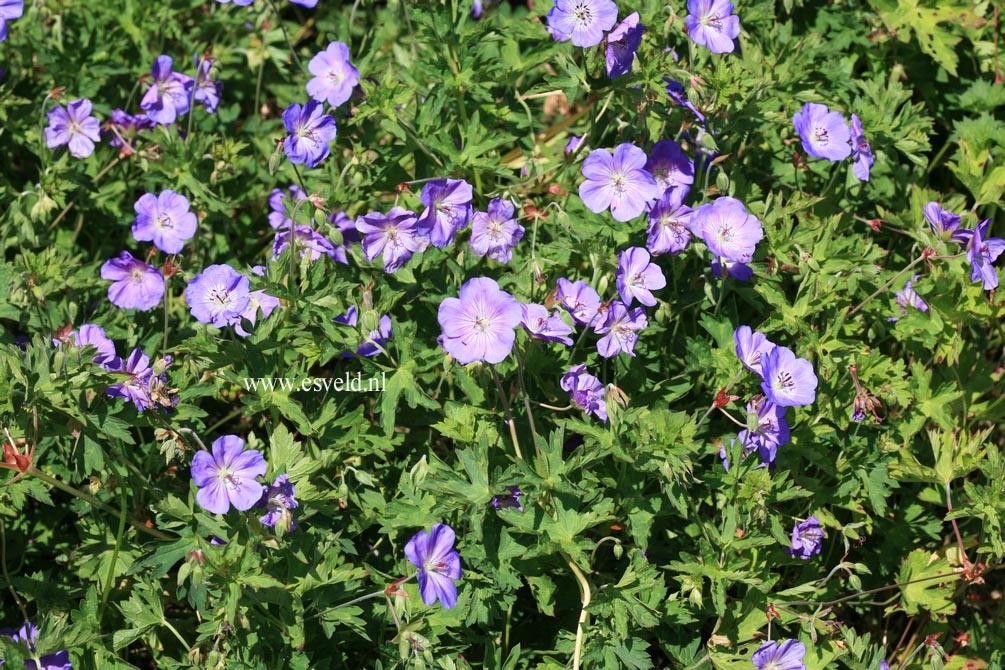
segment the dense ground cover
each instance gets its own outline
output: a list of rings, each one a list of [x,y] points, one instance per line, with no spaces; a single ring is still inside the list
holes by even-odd
[[[650,668],[758,670],[1001,668],[1005,648],[1003,323],[996,262],[1005,247],[1005,86],[998,7],[968,0],[770,1],[539,0],[528,2],[273,0],[0,0],[0,421],[8,484],[0,489],[0,652],[7,666],[55,668]]]

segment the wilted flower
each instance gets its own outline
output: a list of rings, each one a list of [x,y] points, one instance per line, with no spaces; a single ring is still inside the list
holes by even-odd
[[[483,277],[469,279],[460,289],[459,298],[446,298],[441,302],[438,312],[438,320],[443,332],[442,348],[462,365],[481,360],[493,364],[503,361],[511,352],[515,339],[515,328],[520,324],[522,317],[521,304],[507,292],[501,290],[495,280]]]
[[[631,69],[642,40],[645,26],[639,23],[640,18],[638,12],[633,12],[620,22],[607,36],[606,63],[606,68],[608,76],[613,79],[629,73]]]
[[[159,304],[165,292],[165,280],[160,270],[135,258],[128,251],[122,251],[118,258],[109,259],[101,267],[101,278],[115,282],[108,289],[109,300],[115,305],[125,309],[134,308],[146,311]]]
[[[126,359],[116,358],[108,368],[111,372],[124,373],[128,377],[122,382],[109,386],[106,390],[106,395],[110,397],[120,397],[132,402],[138,411],[142,411],[155,405],[155,401],[152,397],[151,387],[154,380],[155,372],[150,366],[149,357],[137,347]],[[167,379],[165,375],[158,381],[162,384]]]
[[[761,359],[761,369],[763,377],[762,388],[770,401],[782,407],[809,405],[815,401],[815,392],[818,381],[811,364],[808,360],[796,357],[790,349],[779,345],[764,353]]]
[[[769,641],[762,644],[752,656],[752,662],[757,670],[805,670],[806,666],[803,661],[806,651],[805,645],[797,640],[789,639],[780,642],[776,641]]]
[[[219,264],[208,267],[190,281],[185,291],[185,296],[193,317],[200,322],[218,327],[224,327],[238,321],[249,305],[250,282],[246,276],[237,272],[228,265]]]
[[[307,68],[314,77],[307,83],[306,91],[316,101],[326,101],[331,107],[337,107],[349,100],[359,80],[359,71],[351,64],[348,46],[342,42],[334,41],[312,58]]]
[[[672,101],[676,104],[692,112],[700,123],[704,124],[705,117],[693,104],[688,101],[684,86],[679,82],[672,80],[668,77],[663,77],[667,85],[666,89]]]
[[[254,450],[244,451],[245,441],[236,435],[223,435],[212,443],[212,453],[200,450],[194,456],[191,468],[192,481],[199,489],[196,499],[200,506],[211,513],[224,514],[233,506],[240,511],[251,509],[262,499],[264,486],[255,480],[259,476],[265,476],[267,465],[261,452]]]
[[[812,556],[821,553],[822,541],[824,534],[821,524],[815,516],[811,516],[805,521],[795,525],[792,532],[791,543],[788,553],[792,556],[807,560]]]
[[[212,115],[217,112],[223,87],[223,83],[212,79],[211,73],[215,59],[208,57],[203,57],[196,53],[195,58],[196,75],[194,85],[194,100],[203,103],[205,110]]]
[[[600,334],[606,334],[597,342],[597,349],[601,356],[608,358],[612,357],[622,352],[634,357],[634,347],[638,337],[637,332],[643,330],[648,324],[644,310],[640,307],[629,310],[626,305],[619,301],[614,301],[609,307],[603,320],[595,325],[595,333]]]
[[[853,404],[852,421],[863,421],[866,416],[866,411],[870,413],[876,422],[882,422],[882,417],[878,411],[883,408],[880,400],[866,391],[858,378],[858,365],[853,365],[848,368],[856,390],[856,394]]]
[[[554,0],[555,4],[547,15],[548,23],[556,38],[561,40],[570,39],[573,45],[579,47],[594,47],[603,40],[604,33],[610,30],[616,24],[618,8],[612,0]]]
[[[293,103],[283,111],[284,126],[289,134],[284,140],[283,149],[292,164],[304,164],[310,168],[318,166],[330,153],[329,143],[335,139],[337,133],[336,122],[331,116],[324,114],[322,105],[315,100],[310,100],[303,106]]]
[[[454,581],[463,577],[459,553],[453,547],[456,535],[452,528],[445,524],[434,524],[429,534],[423,530],[412,537],[405,547],[405,554],[409,561],[418,568],[418,583],[421,596],[425,605],[433,605],[438,599],[445,609],[455,607],[457,600],[457,589]]]
[[[734,40],[739,36],[740,28],[739,18],[733,14],[734,4],[726,0],[688,0],[687,7],[689,14],[685,20],[689,36],[694,43],[706,47],[713,53],[729,53],[734,51],[735,47]]]
[[[172,71],[173,59],[166,55],[161,55],[156,58],[152,68],[153,83],[140,102],[140,108],[144,110],[149,118],[158,124],[167,125],[173,124],[177,117],[187,113],[190,109],[194,81],[193,77]]]
[[[840,112],[831,112],[825,105],[814,103],[806,103],[802,109],[793,116],[794,127],[801,137],[804,150],[811,156],[835,162],[843,161],[850,156],[852,150],[850,145],[851,131]]]
[[[643,150],[627,142],[616,146],[613,154],[607,149],[593,150],[583,163],[582,173],[586,179],[579,187],[579,194],[587,208],[596,214],[609,208],[613,217],[619,221],[628,221],[637,217],[660,196],[660,189],[652,175],[644,169],[648,160]]]
[[[53,149],[67,144],[70,154],[76,158],[86,158],[92,154],[96,143],[100,141],[100,121],[92,115],[92,102],[87,99],[78,99],[68,103],[67,107],[57,106],[48,111],[48,126],[43,130],[47,147]]]
[[[138,241],[152,241],[159,250],[169,254],[178,254],[183,248],[185,242],[193,237],[196,231],[198,219],[191,211],[188,199],[172,190],[166,190],[157,195],[147,193],[140,197],[133,207],[137,215],[132,227],[133,236]]]
[[[421,191],[420,200],[427,207],[417,220],[417,231],[428,237],[431,244],[437,247],[445,247],[452,242],[455,234],[466,227],[472,216],[472,186],[463,180],[447,179],[438,179],[426,183]]]
[[[470,243],[473,252],[478,256],[486,256],[502,263],[508,263],[512,257],[512,250],[523,237],[525,230],[514,218],[514,205],[506,200],[497,198],[490,201],[486,212],[474,212],[472,219],[472,229]]]

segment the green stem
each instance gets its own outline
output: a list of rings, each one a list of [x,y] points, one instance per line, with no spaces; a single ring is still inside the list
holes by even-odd
[[[515,426],[515,421],[509,403],[497,372],[494,366],[488,365],[496,385],[505,413],[512,441],[513,441],[515,454],[519,460],[524,461],[518,439]]]
[[[888,288],[901,276],[910,270],[927,257],[923,254],[910,263],[859,304],[848,312],[849,317],[858,311],[873,299]]]
[[[103,618],[103,614],[106,608],[113,581],[115,574],[115,568],[125,530],[126,518],[127,497],[124,489],[122,489],[121,496],[119,522],[113,554],[106,577],[98,614],[98,619],[99,629]]]
[[[584,636],[584,630],[587,614],[587,608],[591,601],[591,590],[588,582],[584,574],[569,555],[563,552],[563,555],[578,581],[581,593],[581,612],[577,623],[576,638],[573,657],[573,670],[579,670],[580,666]]]
[[[38,478],[54,487],[106,512],[121,518],[125,516],[114,508],[81,491],[45,473],[34,466],[29,466],[26,473]],[[148,527],[143,521],[126,516],[126,520],[136,529],[153,537],[163,540],[172,541],[176,538],[157,529]]]

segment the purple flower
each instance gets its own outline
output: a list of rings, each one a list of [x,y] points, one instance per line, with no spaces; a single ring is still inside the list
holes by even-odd
[[[443,332],[442,348],[462,365],[481,360],[493,364],[503,361],[511,352],[515,339],[515,328],[520,324],[522,317],[521,304],[507,292],[501,290],[495,280],[481,277],[470,279],[462,285],[458,298],[448,297],[441,302],[438,311],[438,320]]]
[[[411,538],[405,548],[405,554],[409,561],[418,568],[418,581],[420,594],[425,605],[433,605],[438,598],[442,606],[449,609],[455,606],[457,601],[457,590],[454,580],[459,580],[462,575],[460,556],[454,548],[455,533],[451,527],[445,524],[436,524],[431,527],[431,532],[421,531]]]
[[[575,322],[582,325],[589,325],[597,315],[601,302],[599,294],[585,282],[581,280],[572,282],[564,278],[558,278],[557,283],[556,300],[572,315]]]
[[[802,109],[793,116],[793,123],[802,140],[802,146],[808,155],[834,162],[843,161],[851,155],[851,147],[849,143],[851,136],[850,129],[840,112],[830,112],[826,105],[814,103],[806,103]]]
[[[859,179],[863,181],[869,181],[871,167],[874,163],[874,159],[869,142],[866,140],[860,119],[856,114],[851,114],[851,131],[850,142],[851,140],[853,166],[852,170],[854,175]]]
[[[165,281],[160,270],[135,258],[128,251],[122,251],[118,258],[107,260],[102,266],[100,272],[103,279],[115,282],[108,288],[108,298],[116,306],[126,309],[134,308],[144,311],[148,310],[159,304],[165,292]]]
[[[109,122],[104,126],[110,135],[109,140],[110,147],[123,147],[121,154],[128,155],[133,154],[132,140],[134,140],[140,131],[153,129],[157,124],[145,114],[131,115],[120,109],[113,109]]]
[[[76,158],[86,158],[93,153],[96,142],[100,142],[100,123],[96,117],[92,116],[92,102],[87,99],[78,99],[68,103],[67,107],[57,106],[48,111],[48,126],[43,130],[47,147],[53,149],[68,144],[70,154]]]
[[[652,175],[644,169],[648,160],[643,150],[629,143],[623,143],[616,147],[613,154],[607,149],[593,150],[583,163],[582,173],[586,179],[579,187],[579,194],[587,208],[596,213],[610,208],[612,216],[619,221],[628,221],[637,217],[660,195],[660,189]]]
[[[907,315],[908,311],[907,307],[912,307],[922,312],[928,312],[928,305],[916,292],[911,285],[918,280],[919,275],[915,274],[912,278],[906,281],[904,289],[895,291],[895,299],[900,308],[900,315],[889,317],[887,322],[894,322]]]
[[[545,341],[561,343],[568,346],[574,343],[568,335],[573,332],[573,328],[565,322],[557,311],[549,315],[548,308],[538,304],[522,304],[522,319],[521,324],[532,337]]]
[[[764,378],[762,367],[762,360],[764,355],[775,348],[775,344],[767,340],[764,334],[752,330],[749,326],[742,325],[734,331],[734,340],[736,344],[736,355],[745,367]]]
[[[153,83],[142,98],[140,106],[151,120],[162,125],[171,125],[180,116],[189,111],[193,93],[194,79],[188,75],[172,72],[173,59],[166,55],[161,55],[156,58],[151,70],[153,78]]]
[[[688,247],[692,236],[690,228],[693,210],[682,203],[686,191],[678,187],[668,187],[649,213],[649,226],[647,232],[647,247],[654,256],[664,254],[675,255],[681,253]]]
[[[377,211],[362,216],[356,220],[355,227],[363,236],[362,246],[365,257],[371,262],[382,253],[385,272],[393,272],[402,267],[411,257],[413,253],[424,251],[428,245],[428,239],[417,232],[417,220],[415,214],[400,207],[393,207],[386,216]]]
[[[890,666],[888,662],[884,659],[881,659],[879,665],[879,670],[890,670]]]
[[[300,259],[309,255],[309,260],[315,263],[323,254],[340,263],[348,264],[344,248],[340,246],[336,247],[329,240],[309,226],[305,225],[295,226],[293,236]],[[290,230],[277,230],[274,240],[272,261],[277,261],[289,245],[291,235]]]
[[[69,656],[68,651],[64,650],[38,657],[38,661],[41,665],[36,664],[35,660],[26,660],[24,667],[33,670],[71,670],[72,666]],[[33,623],[27,622],[16,632],[10,629],[0,630],[0,635],[12,637],[13,642],[22,644],[28,649],[29,655],[37,655],[36,644],[39,630]],[[4,37],[3,26],[3,18],[0,19],[0,37]],[[0,11],[2,13],[4,0],[0,0]],[[0,659],[0,664],[3,664],[3,659]],[[0,13],[1,18],[4,14]]]
[[[781,642],[769,641],[762,644],[752,656],[752,662],[757,670],[805,670],[806,666],[803,660],[807,649],[803,643],[793,639],[789,639]]]
[[[738,438],[743,445],[745,450],[757,450],[763,463],[769,466],[773,464],[777,452],[777,448],[787,443],[791,437],[785,414],[785,408],[768,401],[760,396],[756,396],[754,401],[747,403],[748,421],[748,428],[739,432]]]
[[[1005,250],[1005,241],[1001,238],[986,238],[991,219],[984,219],[974,230],[967,249],[967,257],[972,266],[971,277],[971,282],[982,281],[985,290],[995,289],[999,283],[997,274],[992,264]]]
[[[288,188],[289,196],[285,195],[282,189],[277,188],[273,189],[268,200],[271,211],[268,217],[269,223],[272,228],[285,228],[289,226],[293,223],[291,217],[293,210],[294,200],[306,200],[308,195],[297,185],[290,185]],[[303,206],[297,210],[301,211]]]
[[[648,306],[654,306],[657,302],[651,291],[661,289],[666,286],[666,280],[659,266],[651,262],[651,255],[646,249],[638,247],[632,247],[620,253],[618,269],[616,275],[616,283],[619,294],[627,307],[632,305],[633,299],[637,299],[641,304]]]
[[[359,71],[351,64],[348,46],[342,42],[334,41],[312,58],[307,68],[315,77],[307,83],[306,91],[313,99],[319,102],[326,101],[332,107],[337,107],[349,100],[359,80]]]
[[[574,153],[584,138],[580,136],[571,136],[564,148],[564,153],[569,154]]]
[[[497,511],[514,508],[519,512],[524,512],[524,508],[518,499],[524,494],[517,486],[511,485],[506,487],[509,492],[505,494],[494,496],[491,503]]]
[[[739,18],[733,14],[734,4],[726,0],[688,0],[687,7],[689,14],[685,20],[689,36],[694,43],[706,47],[713,53],[731,53],[735,50],[734,40],[739,36],[740,28]]]
[[[741,281],[749,281],[753,276],[753,269],[744,263],[726,260],[725,263],[725,273],[734,278]],[[710,264],[711,270],[714,276],[721,279],[724,275],[722,265],[719,257],[712,257]]]
[[[7,22],[21,17],[23,13],[24,0],[0,0],[0,42],[6,41],[8,34],[8,29]]]
[[[472,229],[470,243],[473,252],[478,256],[485,256],[502,263],[508,263],[512,257],[512,250],[523,237],[525,230],[514,218],[514,205],[506,200],[497,198],[490,201],[487,212],[474,212],[472,219]]]
[[[660,188],[660,192],[664,193],[669,189],[675,187],[681,191],[680,200],[686,198],[694,181],[694,164],[686,155],[678,143],[673,140],[662,140],[653,145],[645,169],[653,176]]]
[[[210,324],[220,328],[235,323],[240,323],[241,316],[248,307],[250,298],[250,283],[248,277],[238,273],[228,265],[217,264],[210,266],[191,280],[185,290],[185,297],[193,317],[201,323]]]
[[[254,450],[244,451],[245,441],[236,435],[223,435],[212,443],[212,453],[200,450],[194,456],[191,468],[192,481],[199,489],[196,498],[198,504],[206,511],[217,514],[225,514],[232,506],[240,511],[251,510],[262,498],[265,487],[255,479],[266,474],[267,465],[261,452]]]
[[[217,0],[217,2],[224,4],[228,4],[232,2],[237,6],[250,6],[255,0]]]
[[[805,560],[816,554],[820,554],[824,533],[819,521],[815,516],[811,516],[805,521],[795,525],[792,532],[791,545],[787,552],[792,556]]]
[[[315,8],[317,5],[319,0],[290,0],[291,3],[307,8]]]
[[[284,140],[283,149],[292,164],[304,164],[310,168],[318,166],[330,153],[329,143],[335,139],[337,131],[335,120],[330,116],[324,114],[322,105],[315,100],[310,100],[303,106],[293,103],[282,112],[284,125],[289,134]]]
[[[420,233],[428,237],[433,246],[444,247],[451,243],[456,232],[465,228],[472,216],[472,186],[463,180],[447,179],[438,179],[426,183],[421,191],[420,200],[427,207],[417,220],[417,228]]]
[[[83,324],[78,329],[69,331],[64,340],[53,339],[54,345],[60,346],[65,342],[69,347],[82,348],[89,345],[98,352],[92,358],[92,363],[106,367],[117,367],[118,357],[116,353],[114,342],[106,336],[104,329],[94,324]]]
[[[626,305],[619,301],[614,301],[608,308],[604,319],[595,326],[595,333],[605,335],[597,342],[597,349],[601,356],[609,358],[623,352],[634,357],[634,347],[638,337],[637,332],[643,330],[648,324],[644,310],[640,307],[629,310]]]
[[[297,522],[293,519],[291,511],[299,506],[295,498],[295,487],[289,480],[288,474],[284,473],[276,477],[273,484],[265,489],[257,506],[267,508],[267,512],[259,519],[264,526],[271,527],[279,526],[282,532],[289,532],[297,528]]]
[[[132,402],[138,411],[142,411],[153,406],[154,402],[151,396],[151,384],[153,380],[154,373],[149,364],[149,357],[136,347],[127,359],[116,358],[117,365],[108,369],[113,372],[124,373],[127,377],[123,382],[109,386],[106,390],[106,395],[110,397],[120,397]]]
[[[236,334],[242,337],[246,337],[250,335],[243,327],[243,322],[248,321],[252,326],[256,325],[258,314],[261,311],[263,319],[267,318],[276,308],[282,306],[279,299],[266,293],[263,289],[258,291],[249,292],[247,306],[238,318],[233,319],[234,330]]]
[[[941,208],[940,204],[934,201],[926,204],[923,210],[926,218],[929,222],[934,234],[942,240],[950,240],[962,245],[968,245],[974,231],[959,228],[962,218],[957,214]]]
[[[761,369],[763,378],[762,389],[770,401],[782,407],[808,405],[815,401],[815,392],[818,381],[811,364],[808,360],[796,357],[790,349],[778,345],[761,356]]]
[[[608,419],[606,404],[606,391],[604,386],[598,378],[586,372],[586,365],[578,365],[571,368],[562,378],[560,384],[561,388],[569,393],[572,402],[583,410],[586,415],[594,414],[605,423]]]
[[[712,203],[703,205],[694,210],[691,222],[692,231],[700,235],[714,255],[731,261],[745,263],[751,261],[756,245],[763,237],[763,229],[759,220],[748,212],[740,201],[731,197],[720,197]]]
[[[177,254],[184,248],[184,242],[194,237],[197,226],[197,216],[191,212],[188,199],[172,190],[166,190],[157,195],[147,193],[140,197],[133,207],[137,215],[132,227],[133,236],[138,241],[152,241],[159,250],[169,254]]]
[[[194,100],[203,103],[205,110],[212,115],[217,111],[223,86],[222,82],[214,81],[211,76],[211,71],[215,60],[208,57],[203,58],[197,53],[195,57],[196,76],[194,82]]]
[[[642,40],[645,26],[639,23],[640,18],[638,12],[633,12],[619,23],[607,36],[606,67],[609,78],[614,79],[630,72]]]
[[[379,320],[378,327],[367,334],[367,339],[358,345],[355,356],[367,357],[377,355],[383,351],[387,340],[392,336],[392,321],[389,315],[383,315]],[[358,311],[355,305],[350,305],[346,313],[334,318],[334,322],[350,326],[356,326],[358,322]],[[352,352],[342,352],[341,357],[346,358],[353,357]]]
[[[667,77],[663,77],[667,85],[666,89],[672,101],[676,104],[692,112],[701,124],[705,122],[705,116],[691,103],[687,99],[685,88],[682,84]]]
[[[571,39],[573,45],[579,47],[594,47],[602,41],[605,32],[610,31],[617,21],[617,5],[611,0],[554,0],[554,6],[547,15],[549,28],[561,35]]]

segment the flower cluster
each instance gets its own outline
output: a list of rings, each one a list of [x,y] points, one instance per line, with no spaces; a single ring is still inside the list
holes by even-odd
[[[971,265],[971,282],[981,282],[985,290],[995,289],[1000,283],[993,264],[1005,250],[1005,240],[997,237],[989,237],[990,218],[982,221],[972,230],[961,228],[961,216],[944,209],[936,202],[930,202],[923,208],[924,216],[929,222],[933,232],[941,242],[951,241],[963,246],[968,260]]]

